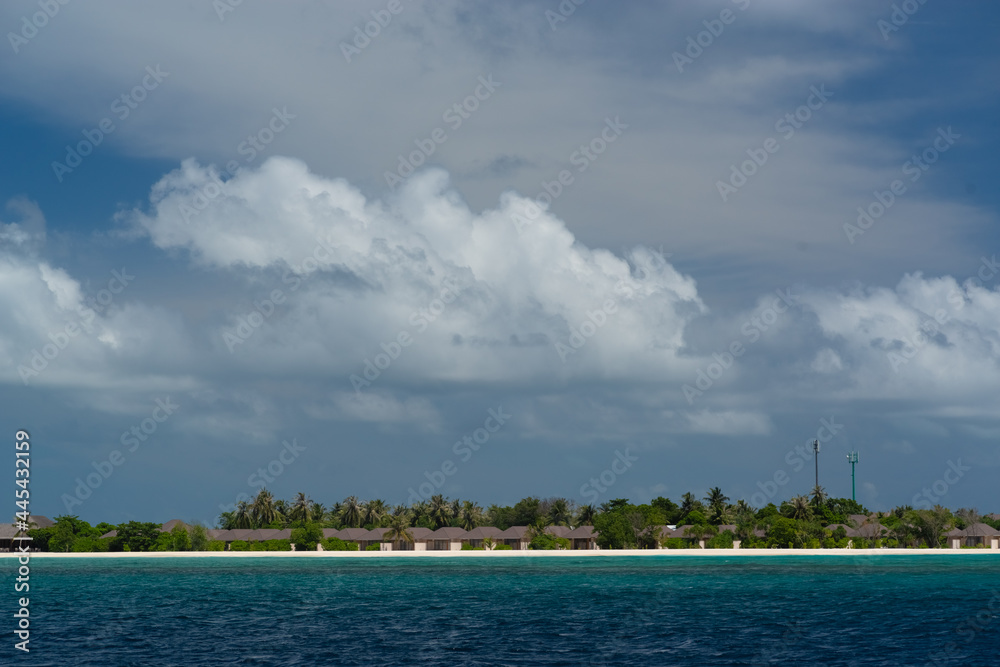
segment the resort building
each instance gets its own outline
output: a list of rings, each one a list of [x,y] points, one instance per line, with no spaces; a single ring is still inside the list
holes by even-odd
[[[494,544],[500,543],[498,537],[503,531],[495,527],[489,526],[485,526],[475,528],[467,533],[463,541],[473,548],[484,548],[484,539],[492,539]]]
[[[984,523],[974,523],[963,529],[954,529],[945,534],[949,548],[958,549],[964,547],[973,547],[994,549],[1000,549],[1000,531]]]
[[[19,547],[30,542],[21,542],[15,543],[14,538],[17,537],[18,531],[14,523],[0,524],[0,552],[8,552],[19,549]],[[55,525],[53,521],[47,517],[40,515],[30,515],[28,521],[29,529],[38,528],[46,528]],[[37,549],[28,548],[33,551]]]

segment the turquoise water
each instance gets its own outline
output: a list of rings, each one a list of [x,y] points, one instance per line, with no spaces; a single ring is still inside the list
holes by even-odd
[[[31,653],[13,650],[14,619],[7,612],[2,664],[47,665],[611,665],[1000,665],[1000,557],[962,556],[669,558],[651,557],[455,559],[34,559],[31,563]],[[14,559],[1,559],[0,572],[9,583],[5,608],[14,611]]]

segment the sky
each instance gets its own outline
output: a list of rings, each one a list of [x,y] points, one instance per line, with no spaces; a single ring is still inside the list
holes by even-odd
[[[612,3],[595,0],[469,3],[451,1],[68,3],[36,1],[0,5],[0,143],[0,424],[11,447],[20,428],[31,434],[31,512],[111,522],[180,519],[213,525],[220,511],[265,487],[281,499],[302,492],[327,506],[350,495],[406,504],[436,494],[507,505],[525,496],[563,496],[579,504],[723,491],[758,507],[812,491],[817,470],[811,443],[819,440],[818,480],[831,496],[851,497],[850,451],[858,451],[856,499],[873,509],[937,504],[997,512],[1000,369],[1000,190],[996,186],[1000,6],[993,2],[748,0]],[[0,462],[0,477],[13,489],[14,456]]]

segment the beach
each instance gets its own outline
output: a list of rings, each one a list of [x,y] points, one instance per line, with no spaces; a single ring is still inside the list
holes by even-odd
[[[229,551],[141,552],[98,552],[66,553],[32,552],[31,559],[120,558],[346,558],[352,559],[407,558],[575,558],[642,557],[677,558],[708,557],[719,558],[775,556],[886,556],[939,556],[1000,555],[1000,550],[981,549],[696,549],[628,550],[513,550],[479,551]],[[23,554],[12,552],[0,554],[0,558],[16,558]]]

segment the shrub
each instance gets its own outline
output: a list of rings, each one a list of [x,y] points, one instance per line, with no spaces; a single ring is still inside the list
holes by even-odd
[[[380,551],[381,549],[381,545],[377,543],[372,543],[374,544],[371,544],[366,547],[366,551]]]
[[[731,549],[734,545],[734,535],[730,530],[726,530],[721,533],[713,537],[706,542],[706,548],[713,549]]]
[[[230,543],[230,551],[246,551],[250,550],[250,545],[246,541],[238,540]]]
[[[331,538],[323,539],[321,543],[326,551],[356,551],[360,549],[356,542],[348,542],[332,536]]]
[[[494,548],[494,550],[512,550],[512,546],[505,544],[497,544]]]
[[[687,541],[682,538],[670,537],[672,538],[667,538],[662,541],[663,546],[668,549],[684,549],[689,547]]]
[[[210,551],[225,551],[225,542],[220,540],[211,540],[207,542],[205,550]]]

